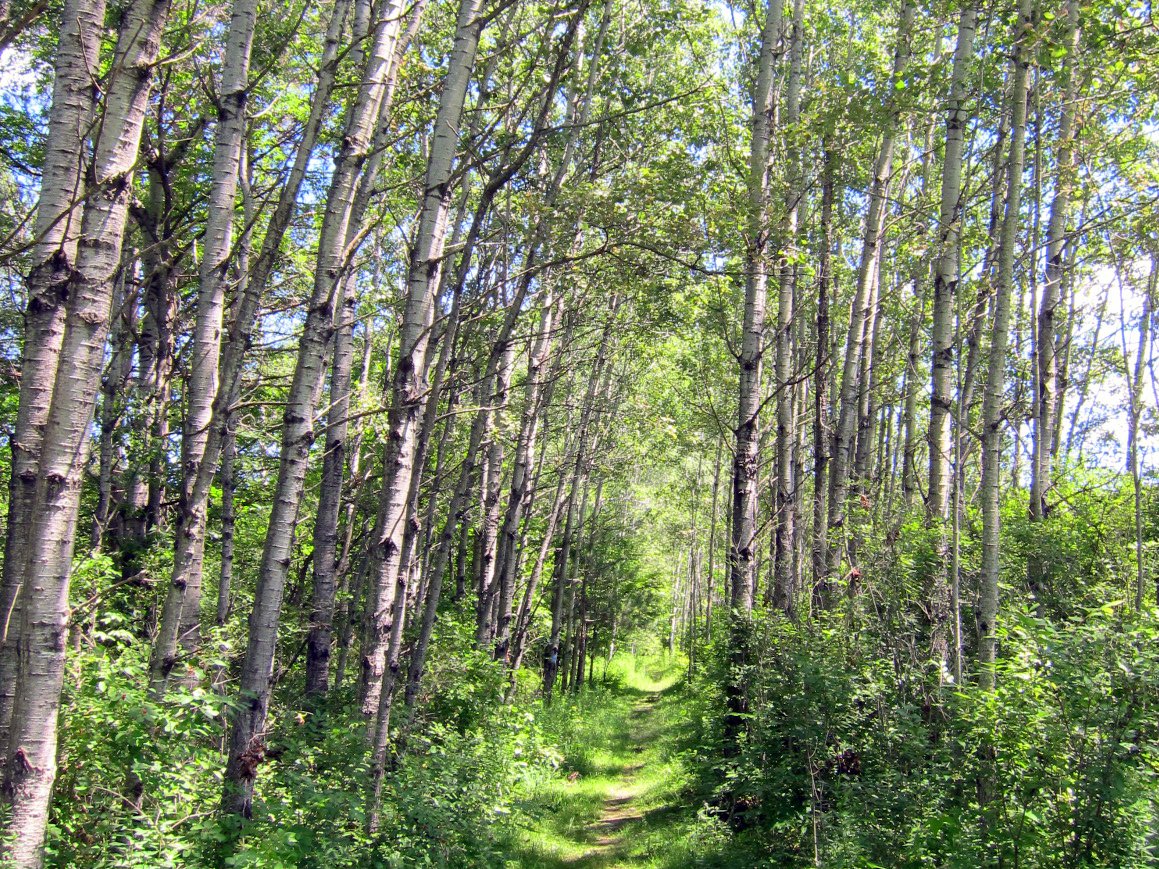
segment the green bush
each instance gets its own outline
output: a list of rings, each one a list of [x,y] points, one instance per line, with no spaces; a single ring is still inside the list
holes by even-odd
[[[779,865],[813,865],[816,853],[824,866],[964,867],[995,866],[1073,867],[1154,865],[1159,751],[1159,612],[1132,613],[1120,602],[1099,607],[1061,625],[1019,613],[1005,618],[997,687],[992,693],[974,686],[938,688],[921,669],[901,660],[857,656],[840,627],[799,627],[778,618],[758,625],[760,667],[755,667],[747,720],[738,755],[724,762],[717,774],[717,811],[753,842],[753,850]],[[722,707],[720,699],[705,719],[704,760],[719,758]]]

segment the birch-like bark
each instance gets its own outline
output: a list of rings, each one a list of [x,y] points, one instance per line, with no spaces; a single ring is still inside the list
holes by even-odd
[[[236,464],[237,452],[237,414],[231,414],[226,422],[226,435],[223,447],[219,479],[222,491],[221,514],[221,558],[215,622],[220,628],[226,623],[231,609],[231,595],[233,571],[234,541],[236,514],[234,501],[237,484]]]
[[[535,597],[565,506],[570,502],[569,483],[574,483],[568,467],[562,467],[559,472],[556,490],[552,505],[548,515],[541,545],[522,597],[520,606],[515,618],[515,622],[510,659],[511,684],[507,695],[509,701],[514,692],[515,676],[521,666],[526,649]]]
[[[16,869],[40,866],[50,799],[56,771],[56,733],[64,671],[70,573],[83,475],[92,442],[88,435],[103,366],[115,277],[119,267],[131,191],[131,173],[136,161],[155,63],[168,10],[166,0],[137,0],[124,13],[112,65],[102,122],[94,141],[74,265],[70,271],[59,358],[70,363],[55,376],[43,434],[20,580],[27,593],[21,616],[15,698],[5,758],[3,796],[10,809],[1,854]],[[89,68],[68,56],[64,59],[69,73]]]
[[[1080,76],[1076,68],[1080,46],[1080,10],[1078,0],[1068,0],[1063,41],[1067,52],[1063,59],[1060,74],[1062,89],[1058,131],[1055,146],[1055,183],[1047,229],[1045,279],[1042,287],[1035,339],[1036,393],[1032,443],[1030,501],[1030,519],[1032,523],[1044,521],[1047,513],[1047,498],[1051,485],[1054,437],[1059,409],[1060,354],[1057,313],[1062,300],[1062,288],[1066,264],[1066,248],[1075,166],[1075,122]],[[1035,548],[1028,559],[1028,580],[1032,590],[1039,588],[1045,578],[1046,566]]]
[[[753,606],[756,582],[755,551],[759,449],[759,410],[761,402],[761,365],[764,349],[769,264],[768,259],[769,159],[773,119],[774,69],[782,25],[782,0],[770,0],[764,19],[750,122],[751,142],[748,168],[745,251],[745,296],[742,337],[737,359],[739,367],[738,410],[732,473],[732,518],[730,547],[728,560],[730,580],[730,608],[743,615],[750,613]]]
[[[100,42],[105,13],[105,0],[66,0],[63,7],[54,70],[53,92],[42,166],[41,187],[33,231],[36,243],[31,252],[24,319],[19,401],[15,426],[8,440],[12,453],[3,573],[0,582],[0,750],[5,750],[15,697],[24,568],[33,517],[32,506],[40,464],[40,455],[63,339],[68,283],[75,267],[81,219],[81,201],[85,148],[98,91]]]
[[[944,526],[948,518],[951,461],[953,454],[951,439],[951,414],[953,401],[955,338],[954,321],[961,253],[962,211],[961,194],[965,129],[969,119],[966,104],[969,65],[972,61],[978,11],[971,2],[960,13],[946,114],[946,133],[939,218],[938,255],[934,271],[934,287],[932,307],[931,396],[929,435],[929,484],[927,506],[927,521]]]
[[[795,478],[792,457],[796,434],[794,405],[797,390],[790,383],[792,375],[792,346],[797,266],[796,259],[799,205],[803,195],[803,176],[799,150],[789,144],[786,170],[785,215],[780,231],[778,317],[775,344],[775,387],[777,391],[777,423],[776,434],[777,480],[775,490],[774,575],[773,606],[792,615],[795,601],[793,558],[796,530]],[[794,0],[789,53],[789,69],[784,117],[789,142],[796,142],[799,132],[804,16],[803,0]]]
[[[823,163],[821,183],[820,244],[818,263],[818,286],[814,386],[814,410],[813,443],[814,465],[812,568],[813,576],[812,604],[814,609],[826,609],[829,605],[831,594],[829,574],[827,499],[831,436],[829,422],[829,371],[833,366],[830,356],[830,291],[832,283],[832,226],[834,191],[835,152],[828,138],[823,144]]]
[[[881,142],[875,163],[865,224],[865,233],[843,366],[837,422],[833,435],[828,512],[830,538],[845,525],[845,502],[849,488],[850,468],[858,420],[861,389],[859,380],[865,337],[872,313],[871,300],[883,241],[887,194],[891,178],[895,138],[901,109],[894,83],[902,80],[910,57],[910,43],[915,7],[913,0],[903,0],[898,27],[889,91],[886,99]],[[843,548],[830,539],[830,574],[839,571]]]
[[[514,344],[507,341],[489,399],[492,420],[484,447],[486,455],[480,498],[480,520],[476,535],[478,555],[475,565],[475,578],[477,593],[475,642],[479,648],[485,648],[493,638],[493,625],[491,614],[496,594],[495,573],[499,534],[505,430],[502,423],[503,413],[507,406],[514,359]]]
[[[421,410],[421,385],[425,377],[426,331],[411,327],[417,337],[411,353],[414,362],[422,361],[422,370],[412,370],[402,357],[395,376],[391,408],[392,432],[378,522],[378,551],[373,612],[365,666],[367,676],[362,708],[369,715],[382,706],[381,687],[392,614],[398,602],[399,553],[406,537],[402,511],[406,509],[397,488],[412,475],[419,438],[415,426]],[[466,463],[473,465],[480,445],[487,443],[495,418],[490,408],[498,399],[491,391],[504,378],[505,360],[512,345],[512,336],[534,276],[533,265],[547,237],[548,221],[542,221],[533,231],[523,263],[524,275],[517,285],[503,323],[491,347],[481,383],[483,404],[472,427],[472,442],[478,432],[479,438]],[[485,215],[497,193],[539,147],[539,133],[546,128],[557,89],[568,64],[571,47],[584,11],[579,9],[561,38],[557,61],[545,89],[545,97],[528,142],[485,184],[472,226],[464,245],[458,272],[458,292],[466,278]],[[450,204],[449,171],[456,140],[443,143],[453,151],[437,155],[433,149],[428,169],[428,206],[442,209],[437,244],[440,257],[445,237],[445,220]],[[479,34],[474,20],[467,15],[467,0],[463,2],[456,39],[463,61],[473,64]],[[407,318],[411,316],[412,305],[427,273],[432,287],[439,283],[439,262],[425,264],[417,247],[410,274],[414,286],[408,299]],[[570,130],[560,163],[543,197],[549,208],[558,195],[573,154],[578,132]],[[437,578],[440,590],[450,543],[447,533],[453,535],[455,525],[448,525],[439,544],[448,550],[435,558],[442,559]],[[421,644],[422,656],[412,669],[420,680],[427,645]],[[461,113],[465,94],[458,96],[458,110],[448,104],[446,111]],[[380,730],[390,725],[378,715],[375,727]],[[574,98],[570,103],[569,118],[577,118]],[[448,180],[432,186],[431,182],[442,173]],[[453,68],[448,74],[448,81],[461,73]],[[374,734],[375,743],[386,738],[383,732]],[[462,504],[449,515],[461,514],[466,506]],[[480,625],[484,613],[481,600],[478,618]],[[456,88],[465,88],[465,81],[456,83]],[[442,129],[442,123],[436,118],[436,130]],[[592,86],[589,82],[586,112]],[[507,393],[505,385],[495,393]],[[434,574],[428,578],[428,586],[434,582]],[[384,762],[386,746],[383,741],[382,754]],[[469,482],[465,472],[460,480]],[[425,612],[423,632],[427,631]],[[398,674],[391,673],[392,684]],[[444,110],[441,101],[439,119]],[[459,125],[455,115],[454,130]]]
[[[705,614],[704,639],[706,643],[711,641],[714,594],[718,506],[724,438],[718,434],[714,462],[713,481],[711,493],[707,570],[705,576]]]
[[[1014,53],[1011,63],[1011,125],[1009,153],[1007,163],[1007,194],[999,244],[992,336],[982,411],[982,469],[981,494],[983,521],[981,544],[982,554],[979,611],[979,682],[985,688],[993,688],[995,679],[994,667],[997,647],[996,622],[999,606],[999,585],[1000,479],[1005,396],[1005,372],[1014,278],[1015,247],[1018,239],[1025,146],[1028,75],[1033,27],[1033,0],[1019,0]]]
[[[112,323],[109,339],[111,357],[102,379],[99,420],[98,499],[92,522],[90,545],[93,550],[100,550],[117,510],[114,492],[114,473],[121,449],[117,436],[125,406],[123,395],[131,377],[132,363],[132,335],[135,329],[136,297],[135,291],[127,287],[127,276],[132,264],[133,253],[130,249],[124,251],[112,302]]]
[[[245,354],[249,346],[261,299],[277,260],[282,240],[292,220],[298,197],[333,90],[343,26],[349,9],[348,0],[340,0],[335,4],[323,44],[317,83],[311,101],[311,112],[304,127],[290,172],[282,188],[259,250],[236,305],[237,309],[220,360],[216,390],[201,458],[183,501],[174,538],[174,558],[170,581],[171,588],[184,588],[192,584],[200,586],[208,499],[212,482],[217,470],[235,393],[239,383]],[[152,656],[160,665],[151,687],[155,694],[163,693],[166,686],[164,654],[156,648]],[[185,606],[170,605],[170,612],[179,617]]]
[[[368,155],[375,124],[387,88],[400,27],[402,6],[388,1],[378,8],[358,90],[347,112],[342,148],[336,159],[325,206],[315,267],[315,281],[299,343],[296,365],[283,416],[279,472],[261,560],[246,651],[239,684],[240,704],[233,712],[222,804],[223,810],[247,818],[251,815],[254,779],[264,755],[264,729],[272,685],[274,659],[283,594],[292,557],[293,532],[304,487],[310,449],[315,436],[314,417],[325,373],[327,352],[334,333],[334,304],[345,261],[347,232],[360,170]]]
[[[231,260],[236,195],[242,160],[250,60],[256,16],[256,0],[234,0],[232,9],[219,92],[214,156],[199,277],[197,312],[193,329],[191,362],[182,445],[181,514],[203,512],[207,504],[193,502],[199,467],[204,458],[214,400],[219,387],[219,366],[228,268]],[[204,555],[204,533],[195,535],[188,548],[182,547],[183,564],[173,570],[150,661],[150,686],[156,695],[164,694],[166,680],[176,661],[179,645],[185,655],[195,653],[200,641],[199,621]],[[196,516],[182,523],[179,531],[204,526],[205,517]]]
[[[399,74],[408,48],[420,26],[427,0],[421,0],[411,8],[407,28],[401,38],[397,39],[379,109],[370,154],[365,163],[347,222],[342,301],[334,337],[326,442],[319,501],[313,534],[314,550],[310,626],[307,638],[306,693],[310,698],[325,695],[329,688],[329,667],[335,603],[340,575],[344,575],[337,543],[349,423],[351,372],[353,360],[353,331],[356,303],[356,284],[350,261],[358,245],[364,217],[387,151],[386,139]],[[352,513],[347,512],[347,536],[351,531]],[[360,23],[361,3],[355,17]],[[356,32],[366,25],[357,23]]]
[[[561,664],[561,636],[563,627],[565,588],[573,538],[577,524],[582,518],[576,515],[576,494],[586,495],[586,489],[591,468],[589,449],[593,444],[593,414],[606,388],[605,377],[611,370],[608,363],[614,339],[613,332],[619,301],[618,297],[613,297],[610,303],[598,350],[590,372],[581,409],[575,443],[576,451],[572,481],[563,533],[555,555],[553,574],[550,635],[544,651],[543,694],[546,703],[550,703],[555,679]]]
[[[506,661],[510,648],[517,561],[516,550],[524,509],[530,496],[531,474],[540,417],[544,374],[552,351],[554,314],[557,306],[555,299],[550,296],[543,301],[539,330],[530,352],[523,394],[524,403],[516,449],[513,461],[510,489],[500,531],[497,557],[496,582],[498,589],[498,618],[494,654],[496,660]]]
[[[908,333],[902,417],[902,460],[901,477],[903,514],[908,513],[912,507],[917,490],[917,412],[919,385],[918,380],[921,350],[921,332],[926,310],[925,301],[926,297],[924,277],[920,270],[915,270],[912,279],[913,296],[911,300],[912,308]]]
[[[453,167],[459,144],[459,130],[468,86],[475,63],[479,39],[484,24],[480,0],[460,0],[454,40],[439,102],[423,186],[424,194],[408,271],[407,300],[400,332],[399,356],[392,380],[389,445],[375,549],[377,599],[380,610],[390,594],[396,613],[393,628],[402,624],[402,605],[406,595],[405,574],[402,563],[404,524],[416,469],[414,463],[426,376],[429,336],[434,314],[434,295],[440,281],[446,235],[446,222],[453,190]],[[382,697],[389,697],[390,691],[381,691],[373,743],[371,781],[367,819],[368,830],[376,828],[382,777],[385,769],[389,714],[382,716]],[[381,631],[376,631],[375,644],[383,642]]]
[[[172,205],[167,194],[174,154],[170,151],[163,158],[159,155],[148,163],[145,201],[134,215],[146,242],[139,258],[144,277],[144,307],[138,344],[138,361],[135,387],[139,404],[138,434],[145,458],[142,470],[134,469],[135,478],[131,483],[135,508],[134,533],[143,541],[147,530],[163,525],[167,477],[166,446],[169,435],[169,412],[172,392],[171,383],[176,353],[175,329],[179,308],[174,278],[178,259],[171,222]]]
[[[312,698],[324,696],[328,691],[334,605],[337,587],[338,531],[346,458],[346,438],[348,433],[353,359],[353,331],[357,302],[355,275],[349,273],[343,280],[343,293],[334,340],[323,464],[318,505],[313,533],[313,587],[309,628],[306,645],[305,694]]]
[[[433,324],[435,290],[439,287],[452,187],[452,169],[459,142],[459,127],[483,21],[479,13],[480,0],[466,0],[460,5],[455,38],[437,114],[424,183],[424,196],[408,272],[407,300],[400,332],[399,354],[392,378],[387,455],[373,557],[372,595],[377,611],[370,615],[375,626],[367,655],[381,657],[389,640],[390,612],[403,579],[401,559],[407,501],[410,493],[425,386],[430,329]],[[379,686],[368,684],[372,708]],[[381,679],[381,674],[371,674],[375,683]]]

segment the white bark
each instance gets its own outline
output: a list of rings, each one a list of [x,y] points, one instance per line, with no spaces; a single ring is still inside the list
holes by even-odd
[[[293,554],[293,533],[304,487],[310,449],[315,436],[314,419],[326,367],[327,350],[333,335],[334,303],[344,264],[348,228],[360,169],[367,156],[378,112],[385,94],[401,20],[401,4],[386,1],[379,10],[358,91],[347,112],[344,135],[327,196],[315,267],[315,280],[298,349],[296,365],[283,416],[279,474],[265,540],[239,689],[242,702],[232,716],[222,809],[248,818],[251,814],[254,779],[264,755],[264,724],[267,716],[283,593]]]
[[[21,612],[22,570],[33,517],[32,508],[42,444],[63,337],[67,284],[75,267],[82,209],[80,203],[84,154],[97,93],[98,55],[105,10],[104,0],[67,0],[63,9],[54,68],[55,77],[42,170],[41,189],[33,231],[35,239],[28,280],[17,419],[10,441],[12,456],[3,574],[0,583],[0,751],[6,746],[15,694]]]
[[[182,444],[182,468],[181,513],[204,512],[206,504],[195,501],[198,472],[205,455],[214,401],[219,388],[219,362],[225,302],[226,274],[231,258],[236,194],[242,157],[250,61],[256,15],[256,0],[234,0],[220,85],[214,157],[199,278],[197,311],[192,338],[192,354]],[[182,547],[173,569],[150,662],[151,687],[155,694],[163,694],[169,673],[174,666],[179,644],[187,655],[198,647],[204,534],[195,535],[188,548]],[[204,516],[182,522],[181,532],[191,526],[204,526]]]
[[[1042,521],[1047,513],[1046,498],[1051,486],[1053,447],[1059,409],[1059,364],[1060,354],[1057,315],[1066,266],[1066,250],[1075,164],[1075,117],[1080,77],[1075,67],[1080,49],[1079,4],[1076,0],[1067,3],[1064,43],[1067,50],[1061,68],[1062,90],[1056,148],[1055,190],[1048,221],[1045,275],[1037,318],[1036,343],[1036,369],[1037,379],[1036,413],[1033,422],[1033,449],[1031,474],[1030,513],[1032,521]],[[1042,579],[1043,566],[1038,558],[1031,558],[1030,565],[1032,587]]]
[[[799,151],[792,143],[797,141],[800,112],[804,18],[804,0],[794,0],[789,53],[789,71],[784,118],[788,148],[785,193],[785,215],[780,232],[781,255],[779,264],[778,318],[775,345],[775,387],[777,391],[776,466],[773,606],[791,615],[794,608],[795,587],[793,565],[796,525],[795,479],[792,454],[796,439],[795,400],[797,390],[790,383],[792,375],[792,345],[797,267],[796,260],[799,206],[804,192]]]
[[[962,213],[961,191],[965,130],[969,117],[965,106],[968,69],[973,56],[973,45],[977,22],[977,8],[971,3],[961,11],[946,114],[946,134],[939,219],[939,252],[935,268],[932,313],[932,390],[929,433],[929,484],[927,512],[930,522],[947,522],[952,452],[951,437],[951,418],[955,340],[954,321],[961,249]]]
[[[69,360],[53,382],[31,512],[28,543],[20,569],[22,586],[27,590],[19,640],[19,670],[5,766],[3,792],[10,809],[3,855],[17,869],[40,866],[50,798],[56,770],[56,737],[67,633],[69,580],[82,481],[91,443],[88,434],[103,365],[115,276],[118,269],[131,190],[131,178],[168,5],[167,1],[137,0],[124,13],[110,76],[103,118],[95,141],[77,247],[75,268],[68,279],[68,298],[59,358]]]
[[[833,538],[845,521],[845,503],[848,493],[851,461],[858,419],[860,388],[859,378],[865,337],[872,313],[872,291],[876,279],[884,234],[885,205],[892,172],[893,153],[900,109],[893,83],[902,79],[910,56],[910,42],[915,6],[912,0],[903,0],[898,27],[889,93],[885,101],[885,117],[882,128],[882,138],[874,168],[865,225],[865,232],[843,366],[837,422],[833,436],[831,459],[828,526],[830,531],[830,573],[837,573],[843,549]]]
[[[751,612],[756,584],[755,550],[759,448],[759,409],[761,401],[761,365],[764,349],[768,275],[770,266],[768,258],[769,157],[773,118],[773,75],[782,19],[782,0],[770,0],[764,20],[750,123],[751,141],[748,170],[745,266],[746,285],[742,337],[737,359],[739,366],[738,411],[732,479],[733,501],[729,566],[731,607],[743,613]]]
[[[1011,64],[1011,125],[1009,153],[1007,163],[1007,196],[1000,235],[991,346],[983,402],[982,421],[983,437],[981,497],[983,514],[981,580],[979,611],[979,681],[985,687],[993,687],[997,641],[996,622],[999,605],[999,585],[1000,479],[1005,398],[1005,372],[1013,290],[1015,250],[1019,232],[1022,179],[1025,159],[1026,107],[1030,46],[1033,36],[1033,0],[1019,0],[1015,37],[1015,52]]]

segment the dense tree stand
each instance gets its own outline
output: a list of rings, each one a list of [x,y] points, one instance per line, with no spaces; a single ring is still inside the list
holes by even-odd
[[[0,863],[16,867],[733,866],[1141,867],[1159,864],[1159,573],[1159,378],[1154,347],[1159,296],[1159,37],[1143,0],[997,3],[629,0],[124,0],[0,0],[0,515]]]

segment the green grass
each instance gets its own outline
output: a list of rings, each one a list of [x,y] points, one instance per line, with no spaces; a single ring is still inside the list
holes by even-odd
[[[688,797],[690,778],[682,760],[681,747],[688,723],[684,709],[683,671],[676,665],[625,658],[616,662],[616,685],[595,686],[577,698],[564,698],[542,715],[546,733],[553,738],[564,759],[558,776],[537,785],[521,807],[531,826],[509,852],[508,866],[530,869],[652,867],[659,869],[701,865],[718,844],[712,834],[714,824],[698,816],[697,808]]]

